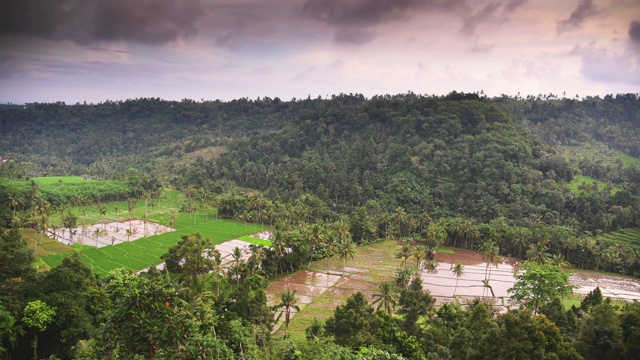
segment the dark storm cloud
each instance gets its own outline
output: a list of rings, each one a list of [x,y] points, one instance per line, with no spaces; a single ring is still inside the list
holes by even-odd
[[[376,33],[368,30],[352,27],[342,27],[335,33],[334,40],[339,43],[359,45],[367,43],[371,41],[376,37]]]
[[[395,21],[407,18],[412,12],[425,10],[450,11],[458,8],[466,3],[466,0],[307,0],[302,8],[302,14],[309,17],[328,24],[340,26],[363,27],[374,26],[391,21]]]
[[[504,7],[504,11],[508,13],[511,13],[515,11],[519,8],[521,7],[529,1],[527,0],[511,0],[506,3]]]
[[[0,35],[19,35],[60,40],[71,40],[77,43],[89,43],[97,41],[130,41],[149,44],[160,44],[187,37],[196,32],[195,23],[203,14],[198,0],[5,0],[0,5]]]
[[[629,28],[628,34],[633,44],[640,47],[640,21],[636,20],[635,20],[630,23]]]
[[[493,2],[488,4],[484,7],[474,14],[465,18],[461,32],[466,35],[473,35],[478,25],[485,21],[497,11],[501,7],[501,2]]]
[[[569,17],[565,19],[558,22],[557,26],[557,30],[558,34],[580,27],[587,19],[594,17],[600,13],[600,11],[595,5],[592,0],[580,0],[575,10],[571,13]]]

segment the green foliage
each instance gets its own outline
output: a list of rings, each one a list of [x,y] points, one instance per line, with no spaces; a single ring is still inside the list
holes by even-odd
[[[16,291],[16,287],[20,285],[24,280],[35,273],[35,269],[30,265],[34,261],[33,252],[28,249],[26,243],[17,229],[12,229],[8,230],[0,228],[0,295],[1,299],[5,295],[9,295]]]
[[[481,346],[484,359],[568,359],[577,360],[582,358],[570,344],[565,341],[557,327],[544,316],[532,316],[531,312],[525,310],[507,311],[497,319],[497,328],[489,332],[483,339]]]
[[[569,273],[562,270],[560,266],[547,262],[540,264],[528,261],[520,265],[523,271],[515,275],[516,281],[513,287],[508,290],[512,298],[520,302],[528,309],[533,310],[536,314],[540,305],[560,296],[565,296],[571,293],[574,286],[567,284]]]
[[[100,202],[121,200],[125,199],[130,194],[131,189],[127,183],[116,181],[95,180],[91,181],[75,182],[44,181],[38,182],[38,187],[44,199],[57,207],[74,203],[78,201],[86,202],[90,200]],[[19,209],[24,207],[29,204],[26,200],[28,198],[29,182],[16,180],[9,180],[4,178],[0,178],[0,192],[4,192],[13,194],[23,200]]]
[[[199,275],[203,275],[215,270],[220,270],[221,262],[220,253],[214,248],[213,241],[209,238],[203,238],[200,233],[196,233],[189,235],[183,235],[180,241],[175,245],[169,248],[168,252],[160,257],[165,262],[166,268],[169,272],[182,275],[186,278],[192,278]]]
[[[599,287],[597,287],[588,293],[582,301],[580,305],[580,309],[584,311],[589,312],[595,307],[603,303],[603,298],[602,293]]]
[[[416,335],[418,333],[417,324],[418,320],[422,317],[430,315],[433,312],[435,304],[435,298],[431,296],[428,290],[423,291],[422,280],[418,277],[416,277],[411,280],[409,287],[401,291],[398,303],[399,307],[398,314],[403,315],[403,319],[400,325],[403,330],[412,335]]]
[[[16,321],[15,317],[0,304],[0,355],[6,358],[10,358],[10,349],[16,345],[18,340],[19,336],[23,335],[24,331],[20,328]]]
[[[621,358],[624,351],[624,347],[620,319],[617,315],[614,307],[608,298],[602,304],[595,306],[592,310],[591,315],[586,317],[580,329],[580,333],[576,342],[576,347],[581,354],[587,359],[614,359]]]
[[[45,330],[49,324],[53,322],[56,311],[56,309],[47,305],[46,303],[40,300],[36,300],[28,303],[24,310],[22,321],[29,327],[35,330],[40,332]]]

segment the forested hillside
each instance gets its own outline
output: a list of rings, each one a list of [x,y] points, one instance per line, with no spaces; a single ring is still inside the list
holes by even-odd
[[[632,359],[637,352],[639,311],[637,304],[621,307],[603,298],[598,288],[570,310],[559,300],[570,292],[563,265],[635,275],[640,274],[640,161],[638,151],[640,101],[635,94],[578,100],[543,97],[490,98],[455,92],[443,97],[406,94],[368,98],[356,94],[284,102],[278,99],[199,102],[144,99],[88,105],[40,104],[0,106],[0,357],[83,359],[188,359],[195,358],[244,359],[492,359],[497,358]],[[189,224],[215,208],[215,218],[231,218],[273,229],[270,247],[250,246],[251,257],[244,262],[240,248],[235,249],[231,267],[224,273],[220,254],[210,250],[215,242],[198,234],[184,234],[163,256],[168,269],[138,275],[122,269],[100,277],[85,265],[81,249],[48,272],[36,272],[23,233],[43,234],[50,225],[68,228],[89,208],[104,221],[107,201],[119,200],[118,207],[130,219],[138,201],[150,206],[161,198],[163,186],[181,191],[172,210],[174,226],[178,210]],[[394,240],[404,267],[396,269],[397,296],[392,283],[381,284],[380,293],[370,294],[379,311],[360,293],[351,295],[322,321],[315,318],[305,329],[306,341],[286,337],[290,312],[296,309],[295,291],[282,291],[280,303],[267,307],[268,279],[306,267],[323,258],[342,260],[342,277],[356,245]],[[437,252],[442,245],[479,251],[488,264],[483,287],[490,288],[490,265],[504,255],[528,260],[512,295],[524,308],[500,314],[480,300],[437,304],[406,263],[434,270]],[[31,178],[43,175],[76,175],[99,181],[57,182],[50,178],[41,184]],[[273,334],[275,311],[286,313],[285,329]],[[553,278],[553,286],[538,286]],[[456,264],[459,278],[464,265]]]
[[[541,97],[489,99],[455,92],[445,97],[422,96],[411,93],[367,99],[360,95],[340,95],[327,99],[308,99],[285,102],[273,99],[197,102],[186,100],[179,102],[145,99],[102,103],[97,105],[31,104],[23,107],[5,106],[0,111],[0,156],[16,160],[1,167],[2,176],[22,178],[39,175],[82,175],[96,178],[125,179],[129,169],[135,167],[156,178],[165,186],[207,188],[219,193],[229,181],[240,187],[260,190],[273,199],[288,201],[312,193],[335,211],[348,212],[372,199],[386,209],[401,207],[413,214],[427,212],[431,217],[464,216],[486,222],[503,216],[523,226],[542,219],[548,223],[578,225],[584,230],[593,231],[604,226],[595,223],[597,214],[609,212],[611,206],[630,207],[625,226],[638,221],[638,210],[632,206],[639,192],[640,172],[637,167],[584,161],[574,163],[555,146],[597,141],[631,155],[639,155],[640,107],[637,96],[632,94],[577,100]],[[599,195],[603,200],[573,193],[565,186],[580,172],[615,184],[623,191]]]

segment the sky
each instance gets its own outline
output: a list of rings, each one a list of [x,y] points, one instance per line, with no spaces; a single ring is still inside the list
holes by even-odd
[[[0,5],[0,103],[50,102],[87,103],[154,97],[170,100],[228,100],[242,98],[278,97],[283,100],[324,97],[342,93],[359,93],[366,96],[407,93],[444,95],[452,91],[481,92],[489,96],[554,94],[569,97],[640,92],[640,0],[155,0],[1,0]]]

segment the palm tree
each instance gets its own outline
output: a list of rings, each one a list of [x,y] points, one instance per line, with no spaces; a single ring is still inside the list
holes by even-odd
[[[501,259],[499,255],[499,247],[492,239],[483,243],[480,248],[480,252],[483,260],[487,262],[485,273],[485,278],[483,282],[485,285],[485,287],[489,287],[491,265],[495,265],[497,267],[499,262]]]
[[[271,246],[273,251],[276,258],[276,277],[278,274],[278,266],[281,262],[281,258],[282,258],[286,250],[286,246],[284,240],[284,233],[282,229],[280,223],[276,223],[274,231],[271,237]]]
[[[98,210],[102,218],[103,228],[106,228],[106,224],[105,219],[106,212],[107,210],[105,205],[104,204],[100,204],[98,207]]]
[[[531,244],[526,254],[528,260],[534,261],[538,264],[541,264],[548,260],[549,256],[547,252],[548,246],[542,242],[539,242],[535,245]]]
[[[338,250],[338,254],[341,260],[343,260],[343,267],[342,271],[344,276],[346,261],[355,258],[355,245],[351,238],[346,238],[339,243]]]
[[[395,256],[396,258],[403,259],[403,266],[406,270],[406,264],[407,260],[412,254],[412,250],[410,245],[406,243],[402,245],[402,247],[396,252]]]
[[[395,278],[397,286],[403,289],[407,287],[410,281],[411,275],[410,271],[407,269],[398,268],[396,271],[396,278]]]
[[[137,204],[137,200],[133,198],[129,198],[127,201],[128,205],[129,218],[130,222],[130,226],[131,228],[131,223],[132,213],[135,208]]]
[[[459,278],[464,275],[464,266],[462,265],[463,264],[457,263],[453,266],[452,271],[452,272],[456,277],[456,282],[453,295],[453,296],[455,300],[455,295],[457,290],[458,282]]]
[[[416,261],[416,265],[418,269],[420,268],[421,264],[425,259],[427,255],[427,249],[424,245],[420,245],[416,247],[415,248],[413,252],[413,257]]]
[[[14,197],[14,195],[13,194],[9,194],[8,197],[7,205],[12,208],[13,212],[13,216],[15,219],[16,214],[16,210],[18,205],[20,204],[20,201],[18,197]]]
[[[379,285],[379,292],[372,295],[374,299],[373,304],[378,304],[376,310],[380,310],[382,308],[385,313],[392,315],[394,309],[396,305],[395,294],[395,286],[391,283],[386,282]]]
[[[311,263],[317,254],[318,248],[322,245],[326,238],[326,233],[325,229],[320,226],[318,223],[312,225],[308,232],[307,237],[309,242],[312,249],[312,255],[309,261],[308,267],[310,267]]]
[[[237,279],[238,279],[238,275],[240,262],[242,257],[243,256],[242,251],[239,247],[235,247],[232,252],[231,255],[234,261],[235,277]]]
[[[512,231],[511,237],[513,245],[516,251],[516,255],[518,258],[522,258],[522,249],[528,245],[529,229],[524,227],[515,227]]]
[[[285,338],[287,335],[289,322],[290,322],[291,311],[293,308],[296,312],[300,312],[300,308],[296,305],[296,301],[295,296],[296,290],[292,291],[287,289],[281,293],[281,302],[272,308],[276,311],[280,309],[283,309],[276,320],[277,322],[284,312],[285,316]]]

